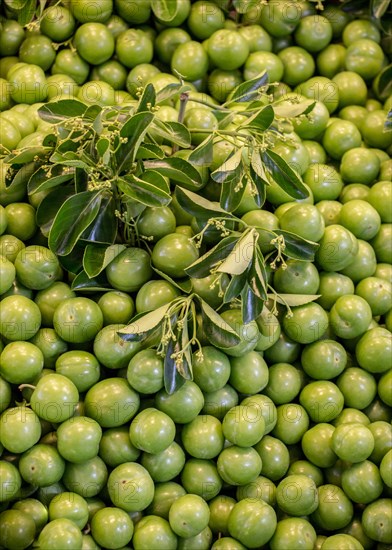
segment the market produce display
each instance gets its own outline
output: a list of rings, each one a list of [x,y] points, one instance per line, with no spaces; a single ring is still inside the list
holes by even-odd
[[[299,0],[140,0],[3,0],[0,17],[0,548],[53,550],[124,549],[237,550],[251,548],[278,550],[384,550],[392,546],[392,75],[389,0],[326,2]]]

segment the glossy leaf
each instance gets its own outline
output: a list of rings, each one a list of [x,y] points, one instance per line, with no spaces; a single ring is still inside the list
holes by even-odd
[[[174,286],[180,290],[181,292],[189,294],[192,290],[192,286],[191,282],[189,278],[179,279],[174,279],[165,273],[157,269],[156,267],[152,266],[153,271],[158,274],[160,279],[161,278],[167,281]]]
[[[385,101],[392,93],[392,63],[382,70],[376,78],[374,82],[375,92],[377,96],[381,101]]]
[[[185,379],[179,372],[176,365],[173,355],[179,353],[180,347],[178,341],[174,342],[171,338],[167,347],[165,356],[164,361],[164,383],[165,389],[168,394],[173,394],[177,390],[185,383]]]
[[[264,205],[266,198],[266,191],[268,183],[264,178],[260,177],[259,173],[256,172],[252,164],[249,167],[249,175],[253,184],[255,187],[257,193],[254,195],[254,199],[258,207],[260,208]]]
[[[117,227],[118,221],[115,215],[115,202],[111,193],[103,192],[99,211],[92,224],[80,235],[80,239],[90,242],[109,245],[114,242],[117,234]]]
[[[126,167],[131,165],[135,160],[136,155],[138,148],[142,142],[148,130],[150,125],[154,118],[154,114],[148,111],[139,112],[131,117],[123,126],[120,131],[120,136],[127,141],[120,145],[116,152],[116,157],[118,165],[118,169],[117,173],[120,174]]]
[[[26,5],[27,1],[28,0],[4,0],[5,5],[9,8],[13,10],[18,11],[20,10]]]
[[[157,328],[163,320],[169,308],[170,304],[166,304],[153,311],[135,316],[127,326],[122,328],[118,332],[119,336],[125,340],[130,341],[143,341],[148,335],[152,331]]]
[[[243,148],[241,147],[231,154],[224,163],[215,170],[211,174],[212,179],[218,183],[224,184],[228,180],[233,178],[237,175],[241,173],[242,169],[242,154]],[[240,171],[237,170],[240,169]]]
[[[203,330],[211,344],[220,348],[229,348],[239,344],[241,340],[239,336],[224,319],[209,306],[204,300],[200,299],[201,312],[202,316]]]
[[[156,104],[158,105],[174,99],[177,98],[182,91],[186,91],[190,89],[189,86],[183,86],[180,82],[176,83],[174,82],[167,85],[156,93]]]
[[[38,207],[36,213],[36,220],[39,227],[44,236],[48,237],[54,220],[60,209],[67,199],[75,195],[72,185],[62,186],[53,190],[43,198]]]
[[[30,163],[34,159],[38,158],[43,159],[47,157],[53,151],[53,147],[36,146],[32,147],[28,146],[21,149],[16,149],[11,153],[4,158],[3,161],[6,164],[16,165]]]
[[[211,173],[211,178],[222,186],[221,191],[220,203],[222,208],[227,211],[230,212],[234,211],[239,205],[245,191],[246,183],[243,179],[244,171],[244,167],[242,159],[242,148],[240,148],[221,165],[221,166]]]
[[[265,165],[266,170],[268,171],[272,179],[285,191],[291,196],[296,199],[303,199],[309,197],[309,192],[297,174],[280,155],[269,149],[265,151],[261,152],[261,157]]]
[[[244,287],[247,283],[248,273],[249,268],[242,273],[238,275],[232,275],[230,282],[225,291],[223,302],[225,303],[229,303],[240,295]]]
[[[235,88],[230,94],[228,100],[225,102],[228,104],[234,102],[249,102],[259,98],[262,88],[268,84],[268,75],[266,71],[264,71],[258,76],[254,78],[242,83]]]
[[[69,197],[60,208],[55,218],[49,234],[49,248],[58,255],[65,255],[72,251],[73,248],[83,232],[94,220],[98,214],[102,198],[102,193],[95,191],[91,192],[87,191]]]
[[[201,176],[197,169],[192,166],[192,164],[184,159],[177,157],[172,157],[159,160],[148,160],[143,162],[145,169],[155,170],[163,175],[185,186],[200,187],[202,184]]]
[[[28,193],[29,195],[56,187],[70,180],[74,177],[74,170],[71,168],[65,167],[61,165],[55,165],[50,167],[50,171],[41,166],[30,178],[28,184]]]
[[[267,105],[261,109],[255,114],[248,118],[246,122],[244,122],[244,126],[254,128],[258,130],[264,131],[268,129],[271,125],[274,120],[275,115],[274,110],[271,105]]]
[[[185,379],[189,380],[193,380],[192,362],[191,347],[189,344],[189,326],[188,328],[189,319],[184,317],[183,321],[184,321],[180,339],[181,341],[181,347],[183,351],[183,364],[179,369],[180,373]]]
[[[285,247],[284,254],[290,258],[295,259],[307,261],[314,261],[315,254],[317,250],[319,245],[316,243],[305,239],[293,233],[281,229],[277,229],[273,231],[275,234],[283,236],[285,241]]]
[[[342,10],[351,13],[360,12],[369,8],[369,1],[367,0],[344,0],[343,4],[342,5]]]
[[[90,278],[84,271],[79,272],[72,282],[71,286],[72,290],[87,292],[98,292],[110,290],[112,288],[110,284],[103,273],[94,278]]]
[[[256,249],[254,257],[248,273],[248,284],[254,294],[263,302],[267,300],[267,275],[265,267],[264,259],[260,251]]]
[[[287,305],[293,307],[300,306],[314,301],[318,299],[321,295],[313,295],[289,294],[285,294],[279,293],[281,294],[268,294],[268,298],[279,303],[283,305]]]
[[[71,274],[76,275],[83,270],[83,261],[84,249],[85,249],[84,245],[78,242],[70,253],[64,256],[59,257],[59,260],[63,268]]]
[[[372,14],[375,19],[379,19],[387,12],[388,8],[391,4],[391,0],[371,0],[371,10]]]
[[[155,134],[169,141],[170,143],[175,144],[183,148],[189,148],[191,143],[191,138],[189,130],[182,124],[178,122],[166,121],[161,121],[156,117],[152,125],[151,130],[152,128]]]
[[[251,230],[244,232],[242,236],[237,241],[232,250],[223,262],[218,266],[217,271],[233,275],[239,275],[245,271],[252,261],[256,242],[255,238],[257,234],[256,229],[252,228]]]
[[[88,108],[87,105],[82,102],[75,99],[63,99],[61,100],[47,103],[38,109],[39,116],[45,121],[54,124],[61,122],[67,119],[72,119],[78,117],[83,117]]]
[[[175,17],[180,9],[179,2],[176,0],[151,0],[151,7],[153,12],[157,18],[163,22],[168,23],[172,21]]]
[[[222,239],[220,242],[189,266],[185,270],[189,277],[199,278],[203,278],[211,274],[211,271],[217,267],[231,252],[238,241],[238,237],[229,236]]]
[[[90,244],[86,246],[83,257],[83,268],[87,275],[91,278],[95,277],[101,273],[122,251],[126,249],[126,246],[122,244],[117,244],[105,246],[94,244]]]
[[[77,167],[76,169],[75,167],[75,175],[74,179],[75,187],[75,192],[77,193],[85,191],[89,190],[88,189],[88,181],[89,179],[87,171],[83,169]]]
[[[99,155],[102,159],[102,162],[106,165],[108,165],[110,161],[111,155],[110,147],[110,143],[109,139],[105,137],[101,137],[97,142],[96,145],[96,149]]]
[[[94,160],[84,155],[83,159],[76,153],[71,151],[65,152],[61,154],[55,151],[51,156],[49,160],[54,164],[60,164],[71,167],[76,168],[80,168],[87,171],[90,167],[95,166]]]
[[[169,204],[171,197],[167,182],[160,173],[153,170],[148,170],[139,177],[132,174],[123,176],[122,178],[118,178],[118,188],[127,196],[147,206],[152,206],[157,207]]]
[[[212,217],[216,217],[220,215],[227,217],[231,217],[231,214],[226,212],[217,202],[213,202],[191,191],[178,186],[175,188],[175,195],[181,207],[190,214],[201,220],[207,220]]]
[[[263,310],[264,302],[254,293],[252,288],[247,284],[246,284],[241,294],[242,302],[241,306],[242,310],[242,319],[244,324],[247,324],[256,319],[257,319]]]
[[[302,98],[298,101],[285,99],[283,100],[279,100],[272,106],[276,116],[284,118],[294,118],[298,116],[303,114],[307,114],[312,111],[315,105],[315,101],[310,99],[302,99]]]
[[[211,134],[200,144],[195,148],[189,156],[189,161],[193,164],[199,166],[210,166],[213,160],[213,144],[214,138],[212,134]]]
[[[24,5],[22,9],[18,12],[18,23],[23,27],[30,23],[34,17],[36,9],[36,0],[27,0]]]
[[[392,129],[392,108],[387,114],[386,120],[384,126],[384,131],[391,131]]]
[[[36,171],[40,165],[36,162],[30,162],[26,164],[19,167],[12,165],[8,166],[6,171],[5,178],[5,186],[7,190],[11,191],[22,186],[26,186],[30,178]],[[3,161],[3,166],[6,166],[7,162]],[[15,169],[17,171],[15,174]]]
[[[165,157],[163,150],[159,146],[152,143],[144,142],[139,147],[136,156],[136,160],[155,159],[161,159]]]
[[[148,111],[150,108],[155,106],[156,101],[156,97],[155,88],[150,83],[145,86],[142,94],[139,100],[138,105],[136,112],[138,113]]]

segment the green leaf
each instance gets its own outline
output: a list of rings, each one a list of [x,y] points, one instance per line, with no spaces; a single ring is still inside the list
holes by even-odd
[[[83,263],[84,245],[82,246],[78,242],[74,248],[73,248],[72,252],[67,255],[59,257],[59,260],[63,268],[68,272],[74,275],[76,275],[83,270]]]
[[[99,155],[102,159],[102,161],[105,165],[109,165],[110,160],[111,156],[110,151],[110,141],[108,138],[104,137],[100,137],[96,143],[96,148]]]
[[[84,230],[80,237],[84,241],[110,245],[114,243],[117,233],[117,219],[115,215],[115,202],[111,193],[106,191],[102,193],[102,198],[99,211],[93,222]]]
[[[189,380],[193,380],[192,362],[191,347],[189,344],[189,330],[188,325],[189,319],[184,317],[183,322],[183,328],[181,334],[181,348],[183,352],[183,363],[180,369],[180,374],[186,379]]]
[[[384,131],[391,131],[392,129],[392,108],[387,114],[386,120],[384,126]]]
[[[238,240],[239,237],[229,236],[222,239],[219,243],[209,250],[201,257],[189,266],[185,270],[190,277],[197,278],[204,278],[211,274],[211,271],[217,266],[230,254]]]
[[[285,247],[284,254],[290,258],[295,259],[307,261],[314,261],[315,254],[319,246],[317,243],[307,240],[293,233],[280,229],[274,230],[275,235],[283,235],[285,242]]]
[[[287,305],[293,307],[300,306],[309,303],[318,299],[321,295],[314,295],[310,294],[306,295],[296,294],[285,294],[279,293],[281,294],[268,294],[267,298],[277,302],[283,305]]]
[[[390,64],[381,71],[375,78],[374,83],[375,92],[377,96],[381,101],[385,101],[392,93],[392,64]]]
[[[180,352],[180,346],[177,340],[175,343],[171,338],[167,347],[167,348],[164,360],[164,381],[165,389],[168,394],[173,394],[177,390],[185,383],[185,379],[179,372],[176,365],[175,360],[172,356]]]
[[[61,164],[65,166],[68,166],[76,168],[80,168],[86,170],[95,165],[92,159],[82,160],[79,155],[71,151],[66,152],[62,154],[55,151],[49,159],[51,163],[56,164]]]
[[[200,298],[201,313],[202,315],[203,330],[211,344],[219,348],[230,348],[239,344],[241,340],[239,336],[224,319],[209,306],[205,301]]]
[[[286,192],[295,199],[303,199],[309,197],[309,192],[297,174],[287,163],[282,157],[270,149],[265,150],[267,151],[262,151],[261,156],[267,170],[273,180]]]
[[[252,101],[259,98],[261,92],[261,88],[265,87],[268,83],[268,75],[266,70],[256,77],[240,84],[229,94],[229,97],[225,104],[229,104],[235,102],[247,102]]]
[[[91,244],[86,246],[83,258],[83,268],[87,275],[91,278],[95,277],[101,273],[122,251],[126,249],[126,246],[122,244],[116,244],[108,246],[104,246],[95,244]]]
[[[289,99],[279,100],[273,104],[273,109],[276,116],[286,118],[294,118],[298,116],[303,114],[307,114],[312,111],[315,105],[315,101],[310,99],[301,99],[297,101],[293,98],[294,99]]]
[[[242,319],[244,324],[247,324],[257,319],[263,310],[264,302],[254,293],[252,289],[247,283],[241,293],[242,302],[241,306],[242,308]]]
[[[188,278],[182,279],[174,279],[165,273],[159,270],[153,266],[151,266],[154,272],[158,274],[160,278],[161,278],[167,281],[177,288],[182,292],[188,294],[192,291],[192,286],[191,282]]]
[[[75,99],[64,99],[58,101],[46,103],[38,109],[39,116],[45,121],[53,124],[77,117],[83,117],[88,108],[87,105]]]
[[[36,9],[36,0],[27,0],[24,5],[22,9],[18,12],[18,23],[23,27],[30,23],[34,17]]]
[[[81,168],[76,167],[75,170],[75,175],[74,179],[75,187],[75,193],[83,192],[88,190],[88,175],[87,171]]]
[[[56,151],[59,153],[65,153],[71,151],[76,152],[79,146],[78,139],[77,141],[76,136],[72,136],[74,137],[69,139],[61,138],[65,140],[57,144]],[[59,133],[61,134],[61,130]],[[79,136],[81,135],[80,133]]]
[[[258,207],[260,208],[264,205],[266,198],[266,189],[269,183],[257,173],[252,163],[251,163],[249,167],[249,174],[251,181],[255,187],[257,193],[254,195],[254,199]]]
[[[130,341],[142,341],[147,338],[148,334],[159,326],[162,322],[169,308],[170,303],[162,306],[153,311],[135,316],[127,326],[120,329],[118,333],[122,339]]]
[[[247,119],[242,126],[247,127],[255,128],[258,130],[264,131],[268,129],[271,125],[274,120],[275,115],[274,110],[271,105],[267,105],[261,109],[255,114]]]
[[[158,171],[161,174],[185,186],[190,186],[194,189],[202,186],[202,181],[201,176],[197,169],[193,167],[191,163],[179,157],[171,157],[158,160],[148,160],[143,162],[145,169],[149,169]]]
[[[176,16],[181,6],[180,2],[177,0],[151,0],[151,6],[152,10],[155,15],[161,22],[168,23],[172,21]]]
[[[157,92],[156,99],[156,104],[158,105],[174,99],[178,97],[182,91],[188,90],[189,88],[188,86],[184,86],[179,82],[177,83],[171,83],[167,85],[163,88]]]
[[[211,174],[211,178],[222,186],[221,191],[220,203],[222,208],[230,213],[237,208],[240,203],[245,190],[246,184],[243,180],[244,170],[244,166],[242,156],[242,152],[243,148],[239,148],[236,152],[229,156],[227,160]]]
[[[10,9],[14,11],[16,11],[20,10],[26,5],[27,1],[28,0],[4,0],[5,5]]]
[[[86,191],[69,197],[61,207],[56,216],[49,234],[49,239],[48,243],[51,250],[60,256],[68,254],[73,248],[83,232],[94,220],[98,214],[102,198],[102,193],[98,191]]]
[[[137,151],[141,143],[142,143],[150,125],[154,118],[154,114],[148,111],[139,112],[131,117],[123,126],[120,131],[120,137],[126,140],[126,142],[120,145],[116,152],[116,157],[118,165],[118,169],[117,173],[119,174],[135,161]]]
[[[150,108],[155,106],[156,100],[156,94],[153,85],[149,83],[145,87],[141,96],[139,100],[138,105],[136,112],[137,113],[148,111]]]
[[[251,228],[250,230],[246,230],[237,241],[234,247],[225,260],[221,263],[217,269],[217,271],[233,275],[240,275],[247,269],[252,261],[254,253],[257,233],[256,228]]]
[[[219,217],[219,214],[226,217],[231,217],[231,214],[226,212],[217,202],[213,202],[191,191],[178,186],[175,188],[175,195],[181,207],[193,216],[200,220],[207,220],[213,217]]]
[[[39,205],[36,214],[36,220],[39,227],[44,236],[48,237],[51,228],[54,220],[59,210],[67,199],[72,196],[74,196],[74,190],[72,185],[62,187],[62,186],[53,190],[47,195],[44,198]]]
[[[193,164],[197,166],[210,166],[213,160],[213,144],[214,138],[212,134],[211,134],[200,144],[195,148],[189,156],[189,161]]]
[[[126,209],[127,215],[129,219],[134,218],[135,218],[141,214],[147,207],[143,204],[135,201],[131,198],[124,195],[121,199],[121,203],[123,204]]]
[[[248,284],[254,294],[263,302],[267,300],[267,281],[268,279],[265,267],[264,259],[260,251],[256,249],[254,257],[248,273]]]
[[[136,160],[155,159],[161,159],[165,157],[163,150],[157,145],[151,143],[143,142],[139,147],[136,156]]]
[[[30,162],[26,164],[19,167],[14,165],[8,165],[5,176],[5,185],[6,189],[10,192],[24,187],[26,188],[29,180],[33,173],[36,171],[40,164],[37,162]],[[8,164],[3,160],[3,167]],[[15,175],[15,170],[17,171]]]
[[[191,138],[189,130],[182,124],[178,122],[162,121],[155,117],[153,124],[151,126],[151,130],[153,130],[155,134],[169,141],[170,143],[178,145],[183,148],[189,148],[191,143]]]
[[[343,11],[350,13],[358,13],[362,11],[362,10],[366,10],[367,11],[369,7],[369,3],[368,0],[344,0],[342,6]]]
[[[371,12],[374,18],[376,19],[380,19],[387,11],[389,6],[390,6],[391,2],[390,0],[371,0]]]
[[[242,273],[238,275],[232,275],[230,282],[225,291],[223,302],[226,303],[230,303],[234,298],[238,297],[247,283],[248,273],[248,269]]]
[[[71,289],[86,292],[97,292],[106,291],[112,288],[110,284],[107,280],[104,274],[101,273],[98,277],[91,278],[83,271],[79,272],[71,283]]]
[[[28,184],[28,194],[32,195],[35,193],[56,187],[70,180],[74,177],[74,170],[71,168],[65,167],[61,165],[50,166],[51,170],[49,171],[43,167],[41,167],[30,177]]]
[[[100,114],[102,110],[101,106],[97,104],[92,104],[94,105],[88,105],[87,108],[86,112],[84,114],[83,118],[88,120],[88,122],[94,121],[99,114]]]
[[[132,174],[123,176],[122,178],[118,178],[117,183],[119,189],[127,196],[147,206],[151,206],[155,207],[164,206],[170,203],[171,199],[170,190],[166,180],[160,173],[153,170],[147,170],[139,177]]]
[[[35,146],[31,147],[29,146],[21,149],[17,149],[13,152],[6,156],[3,160],[4,163],[13,165],[18,164],[26,164],[32,162],[36,157],[43,159],[49,155],[52,151],[54,147]]]

